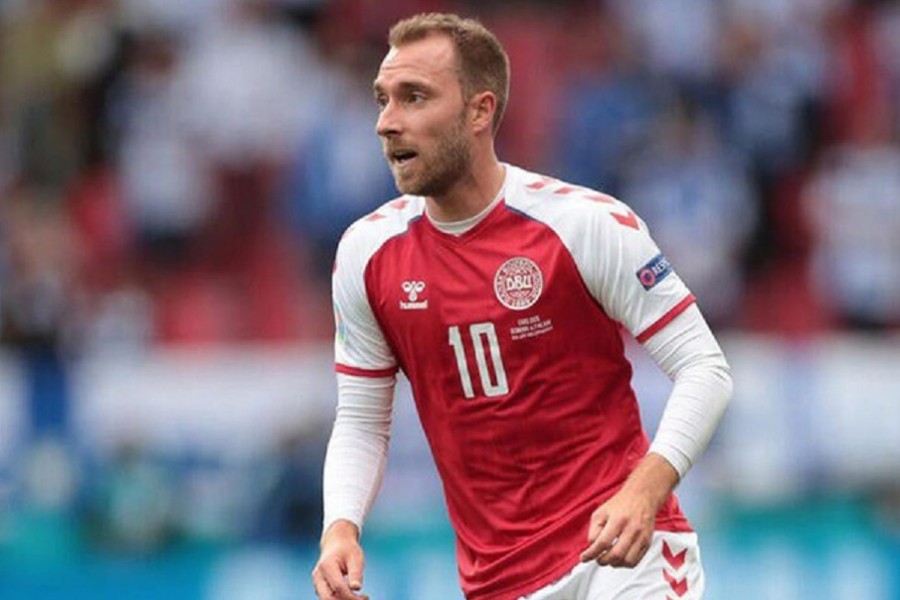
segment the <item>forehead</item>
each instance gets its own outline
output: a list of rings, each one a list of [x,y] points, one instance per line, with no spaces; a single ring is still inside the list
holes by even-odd
[[[397,83],[418,82],[435,85],[458,81],[458,70],[454,44],[447,35],[433,34],[423,39],[410,42],[391,48],[383,60],[374,83],[375,87],[385,87]]]

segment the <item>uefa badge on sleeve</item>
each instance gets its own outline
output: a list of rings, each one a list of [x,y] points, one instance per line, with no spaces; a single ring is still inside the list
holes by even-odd
[[[654,287],[662,280],[672,272],[672,268],[670,262],[661,252],[638,270],[636,274],[643,288],[648,291]]]

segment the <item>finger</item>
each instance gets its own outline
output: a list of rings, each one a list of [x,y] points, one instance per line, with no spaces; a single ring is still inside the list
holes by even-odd
[[[331,588],[327,583],[318,566],[312,572],[314,588],[317,596],[320,600],[333,600],[334,596]]]
[[[320,564],[319,570],[322,575],[325,582],[332,591],[333,598],[340,600],[357,600],[357,596],[352,592],[347,583],[344,576],[344,569],[335,561],[327,561]]]
[[[582,553],[581,558],[582,562],[586,562],[590,560],[596,560],[612,547],[616,539],[620,534],[623,527],[624,523],[609,520],[586,550]]]
[[[348,559],[347,564],[347,579],[349,588],[357,593],[362,589],[364,562],[364,558],[361,552],[357,553],[353,553]]]
[[[634,567],[638,565],[650,547],[650,537],[642,538],[634,544],[633,544],[631,549],[626,556],[624,562],[623,566],[628,567]]]
[[[632,548],[640,531],[626,527],[615,540],[611,549],[606,552],[596,559],[601,566],[607,566],[619,567],[624,566],[624,562],[625,558]]]

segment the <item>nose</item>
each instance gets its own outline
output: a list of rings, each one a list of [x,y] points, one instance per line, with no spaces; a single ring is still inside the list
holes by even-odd
[[[376,124],[376,133],[381,137],[390,137],[399,134],[401,129],[399,119],[393,102],[388,102],[380,111]]]

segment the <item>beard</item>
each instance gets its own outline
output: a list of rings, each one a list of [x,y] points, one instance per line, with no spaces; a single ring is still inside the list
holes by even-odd
[[[397,188],[401,193],[421,196],[438,197],[446,194],[469,171],[471,160],[471,144],[465,133],[465,113],[461,112],[458,119],[438,139],[433,150],[419,153],[413,169],[406,174],[401,167],[391,166]]]

